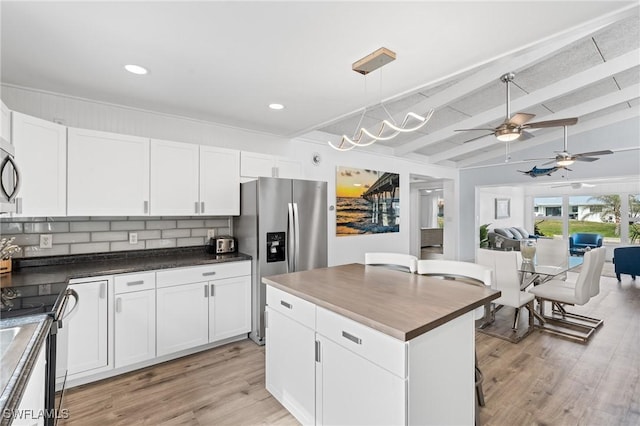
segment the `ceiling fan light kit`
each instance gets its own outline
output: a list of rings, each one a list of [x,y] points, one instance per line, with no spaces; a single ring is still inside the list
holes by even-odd
[[[416,131],[425,126],[435,110],[431,109],[426,115],[422,116],[413,112],[408,112],[399,126],[395,124],[394,120],[381,102],[382,107],[389,116],[390,120],[385,119],[381,122],[377,132],[372,132],[360,126],[367,110],[366,105],[364,108],[354,136],[351,138],[343,134],[338,146],[328,141],[329,146],[338,151],[348,151],[357,147],[363,147],[371,145],[378,141],[387,141],[392,139],[402,133],[408,133]],[[352,64],[352,70],[360,74],[365,75],[380,68],[396,59],[396,53],[386,48],[382,47]]]
[[[465,143],[493,134],[499,141],[506,142],[514,141],[518,139],[523,140],[534,137],[534,135],[524,130],[528,128],[541,128],[572,125],[577,124],[578,118],[570,118],[529,123],[529,121],[535,117],[535,114],[523,113],[517,113],[511,117],[510,100],[510,83],[512,83],[515,77],[513,71],[500,76],[500,81],[506,84],[506,116],[504,122],[494,129],[488,128],[458,129],[454,131],[461,131],[480,130],[491,131],[488,134],[478,137],[473,138]]]

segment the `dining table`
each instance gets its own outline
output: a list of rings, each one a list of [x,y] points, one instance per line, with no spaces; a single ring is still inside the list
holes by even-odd
[[[539,285],[555,278],[556,277],[581,266],[584,260],[582,256],[571,256],[567,255],[568,258],[566,263],[562,265],[537,264],[536,262],[522,262],[519,267],[518,270],[521,276],[521,291],[532,285]]]

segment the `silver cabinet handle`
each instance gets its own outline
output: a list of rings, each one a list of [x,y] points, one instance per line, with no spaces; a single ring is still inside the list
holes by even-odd
[[[143,206],[143,211],[144,213],[148,213],[149,207],[149,203],[148,201],[144,201]]]
[[[119,313],[122,311],[122,300],[120,297],[116,299],[116,312]]]
[[[320,352],[320,341],[316,340],[315,343],[315,361],[319,363],[321,361]]]
[[[195,214],[198,214],[199,212],[199,204],[197,200],[195,203]]]
[[[201,206],[200,210],[203,215],[205,212],[205,202],[203,201],[199,204],[201,204]]]
[[[99,296],[102,300],[103,299],[106,297],[106,283],[102,282],[100,287]]]
[[[18,214],[22,214],[23,207],[22,206],[22,197],[17,197],[16,200],[16,213]]]
[[[292,309],[292,304],[289,303],[282,300],[281,299],[280,304],[283,306],[289,309]]]
[[[342,336],[347,339],[357,344],[362,344],[362,340],[359,338],[345,331],[342,331]]]
[[[209,271],[211,272],[206,272],[202,273],[202,276],[212,276],[216,274],[216,272],[214,271]]]
[[[213,297],[214,297],[215,292],[214,289],[215,289],[214,284],[211,284],[210,287],[210,296]]]
[[[204,286],[204,297],[207,298],[209,297],[208,292],[208,286],[206,283]]]
[[[144,284],[144,280],[137,280],[139,281],[135,281],[127,282],[127,286],[141,285]]]

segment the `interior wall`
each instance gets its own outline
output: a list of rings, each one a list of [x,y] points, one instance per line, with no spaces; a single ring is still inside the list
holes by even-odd
[[[524,209],[525,203],[525,198],[524,189],[520,187],[514,187],[501,186],[497,187],[486,187],[480,188],[478,192],[479,200],[479,224],[490,224],[490,229],[496,228],[517,226],[523,228],[525,221],[525,213]],[[510,206],[510,218],[495,219],[495,203],[496,199],[508,199]]]
[[[207,122],[71,97],[2,85],[2,99],[10,109],[47,120],[59,121],[68,126],[192,143],[284,156],[301,161],[304,179],[328,181],[328,232],[329,264],[333,265],[363,261],[365,251],[391,251],[409,253],[411,249],[410,239],[410,174],[455,180],[459,177],[457,169],[434,165],[426,165],[422,162],[394,157],[388,148],[374,145],[365,150],[355,149],[348,152],[339,152],[330,148],[323,137],[289,139],[220,125],[212,122]],[[372,169],[400,174],[400,231],[395,233],[336,237],[335,192],[336,166]],[[458,220],[447,204],[447,211],[452,212],[447,223],[449,234],[456,235]],[[322,161],[317,165],[312,162],[313,155],[319,155]]]

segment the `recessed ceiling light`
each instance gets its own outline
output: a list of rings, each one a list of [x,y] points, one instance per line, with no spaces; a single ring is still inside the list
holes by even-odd
[[[147,69],[141,66],[132,64],[129,64],[124,66],[124,67],[128,72],[139,75],[144,75],[148,73]]]
[[[284,105],[277,103],[271,103],[273,104],[269,104],[269,108],[275,110],[280,110],[284,109]]]

